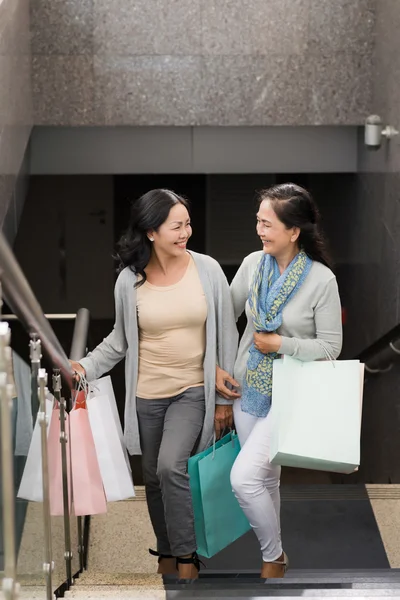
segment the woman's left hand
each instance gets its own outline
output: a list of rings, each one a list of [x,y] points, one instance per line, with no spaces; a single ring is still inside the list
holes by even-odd
[[[278,352],[281,346],[281,335],[274,333],[254,333],[254,342],[255,348],[264,354]]]
[[[215,415],[214,422],[215,428],[216,438],[219,439],[223,430],[227,428],[231,428],[233,424],[233,410],[231,405],[217,405],[215,409]]]

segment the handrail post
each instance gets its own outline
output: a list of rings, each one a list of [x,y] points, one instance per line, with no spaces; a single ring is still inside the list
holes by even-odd
[[[42,473],[43,497],[44,536],[44,560],[43,569],[46,579],[46,594],[47,600],[52,600],[53,596],[52,583],[52,575],[54,568],[54,564],[52,560],[51,518],[50,513],[49,473],[47,440],[48,430],[48,420],[46,414],[46,408],[47,374],[45,369],[39,368],[39,371],[37,383],[39,387],[40,410],[38,416],[39,423],[41,428]]]
[[[66,404],[65,400],[61,395],[61,374],[59,369],[53,369],[53,390],[54,396],[60,407],[60,446],[62,470],[63,502],[64,530],[64,557],[66,564],[66,569],[67,585],[68,589],[73,584],[72,575],[72,552],[71,541],[70,518],[70,491],[68,487],[68,464],[67,456],[70,451],[70,446],[69,431],[66,430]]]
[[[70,354],[70,359],[76,361],[80,359],[85,355],[86,351],[87,338],[89,326],[90,314],[88,310],[82,307],[77,313],[73,335],[73,337]],[[83,521],[82,517],[78,516],[77,519],[78,545],[79,561],[80,571],[83,572],[85,565],[85,547]]]
[[[8,324],[0,321],[0,408],[1,434],[0,443],[3,506],[4,550],[4,577],[2,583],[2,588],[6,600],[16,600],[19,589],[16,579],[16,558],[15,525],[14,484],[13,444],[11,424],[12,414],[12,393],[13,385],[8,381],[9,365],[11,360],[10,333]]]
[[[70,354],[70,359],[76,361],[82,359],[86,352],[87,339],[89,326],[90,316],[89,310],[85,308],[82,308],[78,310],[75,323],[72,342]]]

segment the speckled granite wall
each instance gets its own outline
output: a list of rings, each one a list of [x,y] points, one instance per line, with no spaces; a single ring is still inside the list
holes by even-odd
[[[31,99],[31,66],[29,20],[29,4],[27,0],[1,0],[0,5],[0,228],[4,219],[12,197],[30,133],[32,120]]]
[[[35,123],[52,125],[238,125],[359,124],[369,110],[375,0],[164,0],[31,0]]]

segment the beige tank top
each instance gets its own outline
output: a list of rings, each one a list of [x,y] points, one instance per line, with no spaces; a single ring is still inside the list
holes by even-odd
[[[181,393],[190,387],[200,386],[204,384],[204,376],[203,363],[206,344],[206,330],[207,308],[206,299],[194,261],[191,258],[184,276],[177,284],[164,287],[155,286],[147,282],[137,289],[137,301],[139,336],[139,366],[137,392],[138,397],[146,399],[168,398]]]

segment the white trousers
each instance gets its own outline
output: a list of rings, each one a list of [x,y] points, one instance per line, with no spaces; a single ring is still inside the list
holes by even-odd
[[[235,424],[241,446],[241,450],[233,466],[231,473],[231,484],[235,495],[242,509],[246,515],[260,543],[263,561],[270,562],[278,559],[282,553],[280,525],[280,493],[279,489],[281,467],[269,464],[270,427],[271,421],[270,417],[259,418],[242,412],[240,400],[236,400],[233,407]]]

